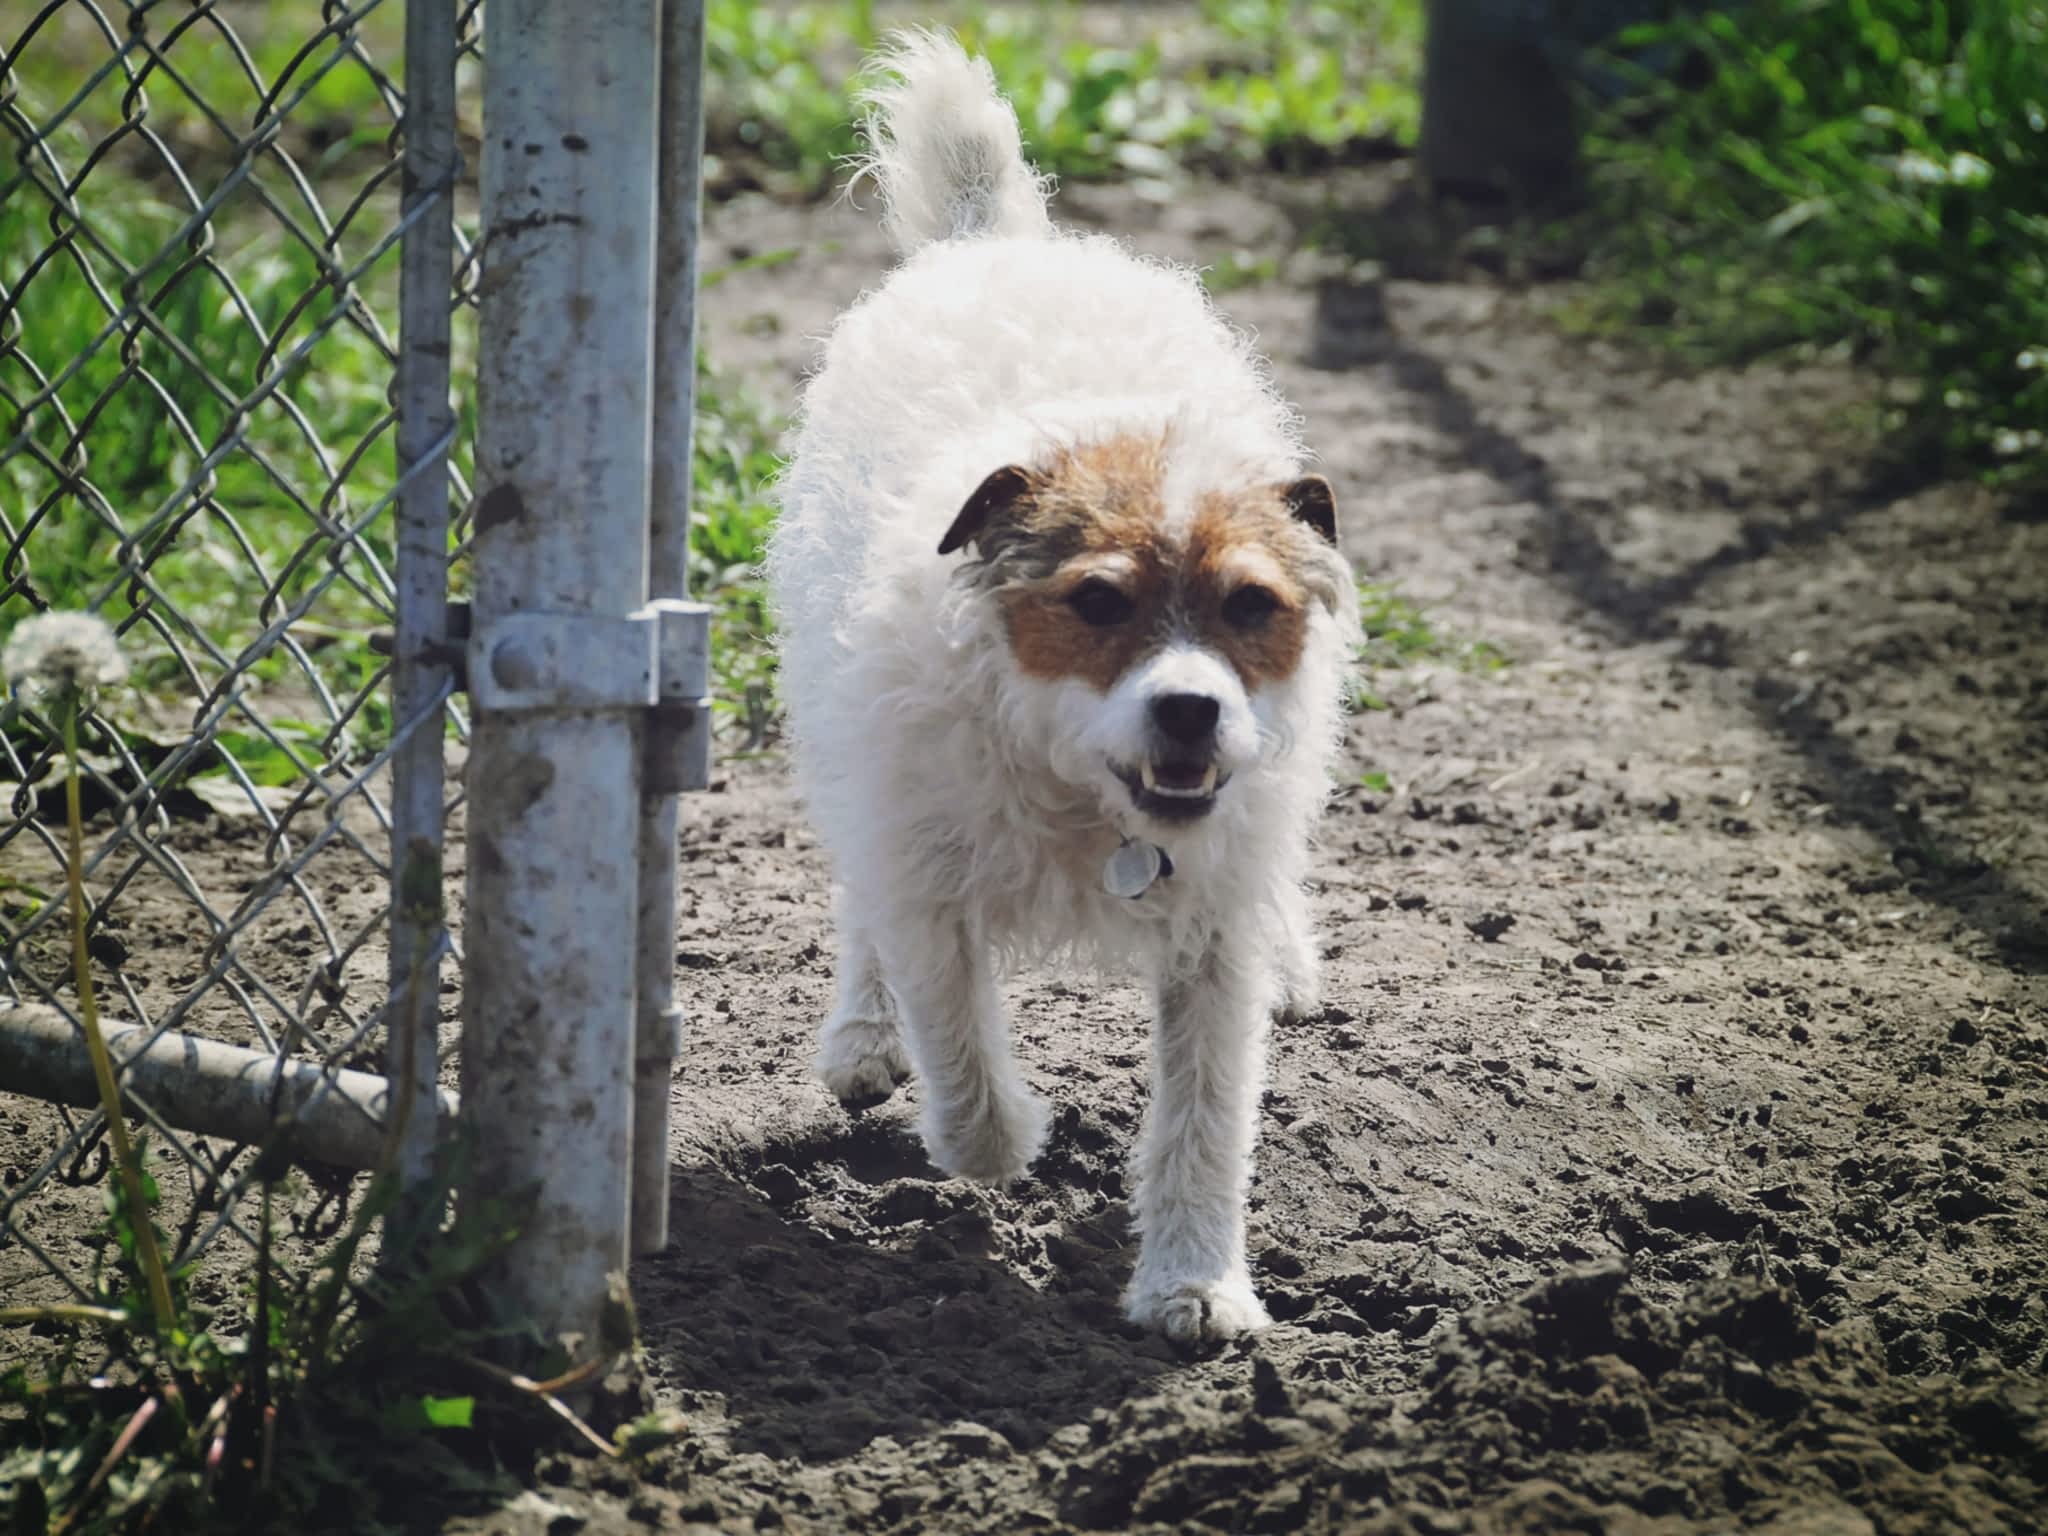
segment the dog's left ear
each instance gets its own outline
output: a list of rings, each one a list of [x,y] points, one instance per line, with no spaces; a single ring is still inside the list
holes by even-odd
[[[1018,466],[1009,465],[992,472],[968,498],[938,546],[939,555],[949,555],[980,536],[991,519],[1006,512],[1032,488],[1030,473]]]
[[[1337,544],[1335,500],[1332,488],[1327,480],[1319,475],[1308,475],[1288,483],[1281,488],[1282,497],[1293,517],[1309,526],[1333,547]]]
[[[1331,614],[1342,614],[1347,610],[1352,572],[1337,542],[1334,494],[1328,481],[1320,475],[1308,475],[1282,485],[1279,492],[1292,517],[1312,528],[1322,541],[1315,558],[1303,561],[1300,570],[1305,589]]]

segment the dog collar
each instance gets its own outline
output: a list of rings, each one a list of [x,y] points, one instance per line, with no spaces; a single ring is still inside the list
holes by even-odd
[[[1174,871],[1172,861],[1164,849],[1154,843],[1126,838],[1105,862],[1102,882],[1106,893],[1130,900],[1142,896],[1158,881],[1170,877]]]

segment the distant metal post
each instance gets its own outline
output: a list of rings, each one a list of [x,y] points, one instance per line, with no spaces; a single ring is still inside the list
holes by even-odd
[[[1701,8],[1700,0],[1429,0],[1427,15],[1418,164],[1424,178],[1436,191],[1463,194],[1489,191],[1525,208],[1569,200],[1581,189],[1574,91],[1585,86],[1602,96],[1626,87],[1623,81],[1587,68],[1598,59],[1587,54],[1627,26]],[[1671,59],[1653,53],[1637,63],[1670,65]]]
[[[424,1178],[438,1133],[436,1086],[440,955],[443,937],[444,718],[438,705],[451,684],[446,629],[449,505],[447,452],[456,420],[450,398],[450,292],[454,237],[453,196],[458,160],[455,134],[457,29],[445,5],[408,0],[406,15],[406,111],[403,123],[401,317],[396,388],[398,465],[402,480],[396,505],[396,617],[392,691],[395,722],[413,729],[394,751],[391,821],[393,903],[387,1019],[388,1154],[408,1185]]]
[[[1433,0],[1427,9],[1422,110],[1418,161],[1424,177],[1437,190],[1469,192],[1486,188],[1521,201],[1542,201],[1566,194],[1576,176],[1577,138],[1555,0]]]
[[[653,417],[653,472],[650,535],[650,593],[656,599],[687,598],[695,365],[695,321],[702,134],[703,0],[665,0],[663,18]],[[631,1227],[633,1252],[655,1253],[667,1246],[670,1082],[683,1014],[673,995],[678,813],[676,792],[706,787],[709,755],[708,675],[695,678],[673,678],[649,720],[640,819],[639,1017],[635,1070]],[[689,620],[700,640],[689,652],[708,674],[708,611],[694,605]]]
[[[654,671],[654,627],[635,616],[646,597],[657,140],[661,46],[659,0],[490,0],[486,54],[476,567],[468,682],[477,715],[470,764],[464,1053],[474,1063],[464,1113],[477,1132],[477,1193],[535,1192],[537,1200],[493,1278],[499,1301],[550,1339],[581,1335],[586,1353],[599,1336],[610,1274],[627,1266],[643,721]]]

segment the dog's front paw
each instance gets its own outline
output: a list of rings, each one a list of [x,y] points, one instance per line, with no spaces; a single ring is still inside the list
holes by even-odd
[[[1021,1092],[988,1102],[976,1112],[952,1114],[934,1104],[925,1121],[924,1137],[930,1161],[950,1176],[1001,1186],[1020,1178],[1042,1149],[1050,1121],[1045,1103],[1034,1094]]]
[[[824,1031],[816,1063],[818,1076],[846,1109],[853,1111],[867,1110],[887,1100],[910,1073],[911,1067],[894,1020],[853,1017],[834,1018]]]
[[[1248,1276],[1241,1273],[1217,1279],[1136,1279],[1126,1298],[1126,1316],[1134,1323],[1160,1332],[1175,1341],[1192,1343],[1220,1341],[1269,1326],[1272,1320],[1258,1299]]]
[[[1323,1004],[1323,995],[1319,976],[1311,973],[1305,977],[1290,979],[1283,984],[1276,1015],[1282,1023],[1292,1024],[1305,1022],[1321,1014]]]
[[[1321,964],[1312,947],[1304,943],[1292,946],[1293,952],[1283,954],[1279,967],[1279,998],[1275,1014],[1282,1023],[1298,1023],[1311,1019],[1321,1012],[1323,1004]]]

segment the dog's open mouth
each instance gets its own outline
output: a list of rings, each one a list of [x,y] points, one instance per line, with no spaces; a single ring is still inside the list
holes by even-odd
[[[1214,806],[1218,792],[1229,780],[1212,761],[1192,759],[1148,759],[1135,768],[1112,763],[1112,770],[1129,789],[1138,810],[1164,821],[1192,821],[1208,813]]]

